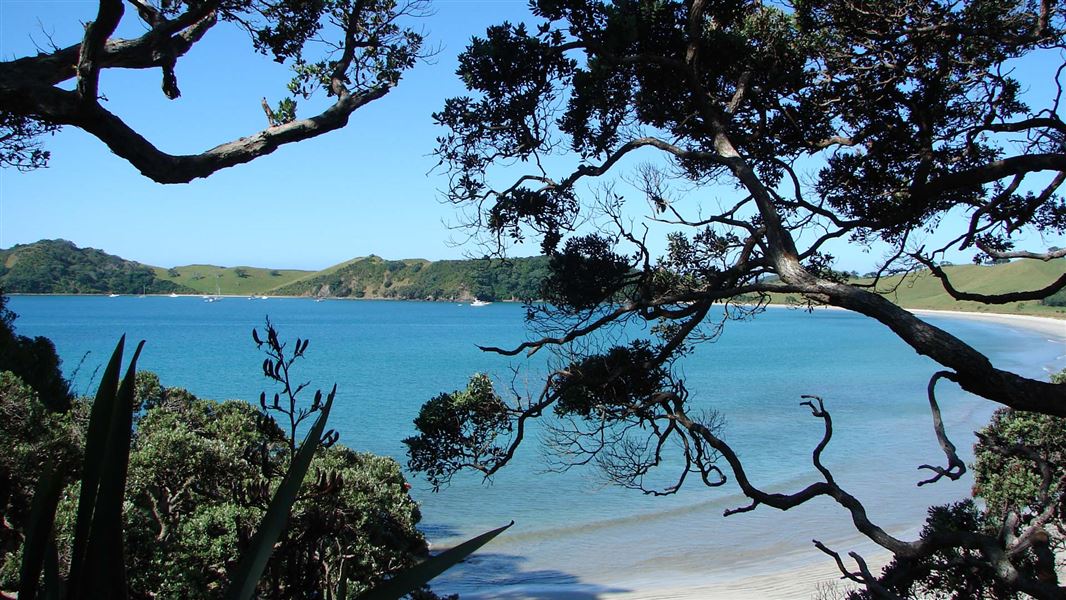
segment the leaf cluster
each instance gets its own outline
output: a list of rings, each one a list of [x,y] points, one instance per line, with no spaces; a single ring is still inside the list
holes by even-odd
[[[557,398],[554,408],[556,414],[563,417],[575,416],[594,421],[618,421],[648,419],[659,400],[658,393],[667,388],[668,374],[658,359],[658,350],[646,340],[637,340],[626,346],[616,346],[603,354],[585,357],[562,370],[562,375],[553,382]]]
[[[441,394],[423,404],[414,422],[418,434],[403,440],[408,449],[410,470],[424,473],[436,490],[447,484],[455,473],[464,468],[488,469],[502,458],[505,450],[496,442],[499,436],[509,433],[512,429],[511,410],[495,391],[489,376],[476,373],[469,381],[466,389]]]

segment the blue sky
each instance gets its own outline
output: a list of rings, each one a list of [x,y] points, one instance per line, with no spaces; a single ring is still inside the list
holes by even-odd
[[[439,0],[433,3],[435,14],[419,23],[440,52],[430,63],[417,65],[389,95],[356,112],[345,129],[281,148],[273,154],[186,185],[163,186],[146,179],[91,136],[69,127],[45,142],[53,157],[49,168],[27,173],[0,169],[0,248],[45,238],[63,238],[141,262],[165,267],[195,263],[317,269],[370,253],[390,258],[459,258],[477,251],[475,247],[454,245],[466,236],[449,228],[458,218],[455,208],[438,201],[446,180],[431,154],[440,131],[430,117],[447,98],[465,91],[454,74],[457,54],[489,25],[528,18],[526,0]],[[288,69],[252,52],[246,35],[220,23],[177,66],[182,98],[170,102],[159,90],[159,71],[106,71],[100,87],[109,108],[163,150],[172,153],[195,153],[264,128],[265,120],[259,101],[264,95],[274,104],[287,93]],[[49,37],[62,47],[80,40],[82,23],[95,17],[96,0],[0,0],[0,56],[6,59],[27,55],[49,45]],[[870,270],[879,256],[840,245],[831,250],[842,269]],[[143,30],[130,10],[119,35],[134,37]],[[1025,68],[1038,72],[1055,64],[1039,61]],[[515,249],[514,255],[535,254],[535,246]]]
[[[472,250],[449,246],[449,238],[464,239],[445,224],[455,220],[455,208],[439,203],[439,192],[446,182],[441,173],[432,173],[434,140],[440,133],[430,118],[446,98],[464,91],[455,75],[456,57],[472,36],[505,19],[519,20],[527,13],[525,0],[446,0],[433,3],[436,14],[421,21],[431,44],[443,46],[436,59],[407,73],[400,85],[384,98],[357,111],[345,129],[277,149],[276,153],[186,185],[164,186],[151,182],[89,135],[69,126],[46,142],[53,155],[49,168],[28,173],[0,169],[0,248],[45,238],[61,238],[160,267],[197,263],[316,269],[370,253],[392,258],[457,258]],[[286,92],[289,70],[253,52],[245,34],[218,24],[177,66],[181,98],[169,102],[160,91],[159,71],[105,71],[100,87],[109,107],[164,151],[191,154],[260,130],[267,124],[259,100],[265,95],[275,104]],[[95,1],[39,0],[0,0],[0,56],[7,59],[37,52],[34,45],[47,46],[49,35],[62,47],[80,40],[81,22],[94,18]],[[139,29],[129,27],[119,33],[136,36]],[[135,15],[127,13],[126,21],[135,24]]]

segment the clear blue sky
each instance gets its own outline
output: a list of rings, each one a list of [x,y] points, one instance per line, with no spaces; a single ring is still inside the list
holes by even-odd
[[[440,204],[439,191],[447,184],[442,172],[433,172],[435,138],[442,133],[430,119],[446,97],[464,93],[455,75],[457,54],[490,24],[528,19],[526,0],[436,0],[435,15],[421,21],[431,44],[442,47],[436,59],[407,73],[399,86],[386,97],[356,112],[345,129],[279,149],[274,154],[185,185],[161,186],[143,177],[128,163],[112,155],[99,140],[70,127],[45,142],[53,157],[49,168],[27,173],[0,169],[0,248],[45,238],[63,238],[127,258],[163,267],[197,263],[316,269],[370,253],[390,258],[459,258],[477,249],[448,244],[465,236],[447,227],[458,219],[454,206]],[[259,101],[264,95],[274,103],[286,94],[288,69],[252,52],[246,34],[220,23],[177,66],[182,97],[172,102],[161,94],[159,71],[105,71],[101,86],[109,107],[165,152],[194,153],[262,129],[266,123]],[[49,47],[49,37],[60,47],[75,43],[96,10],[96,0],[0,0],[0,58],[11,59]],[[879,256],[840,246],[832,250],[841,269],[870,270]],[[120,34],[130,38],[144,31],[130,9]],[[1028,66],[1038,71],[1055,66],[1049,60]],[[535,253],[535,247],[516,249],[515,255]]]
[[[383,98],[355,112],[347,128],[282,148],[271,155],[188,184],[165,186],[151,182],[94,138],[70,126],[46,142],[53,155],[49,168],[28,173],[0,169],[0,248],[45,238],[60,238],[157,266],[203,263],[316,269],[371,252],[389,258],[457,258],[472,250],[449,246],[448,240],[464,238],[444,224],[456,220],[454,207],[440,204],[438,191],[447,184],[441,173],[432,173],[434,141],[440,133],[430,118],[447,97],[464,92],[455,74],[457,55],[472,36],[505,19],[518,20],[527,15],[525,0],[448,0],[434,2],[435,15],[421,21],[431,44],[443,47],[435,59],[407,73],[399,86]],[[163,151],[192,154],[260,130],[267,124],[259,101],[264,95],[274,103],[286,94],[289,70],[252,51],[246,35],[220,23],[177,65],[181,98],[170,102],[161,94],[159,71],[105,71],[101,85],[108,109],[124,118]],[[60,47],[79,41],[83,22],[94,18],[97,2],[77,0],[0,0],[0,55],[5,59],[36,53],[35,44],[47,48],[50,35]],[[140,31],[128,26],[119,33],[132,37]],[[125,20],[132,25],[138,21],[129,9]]]

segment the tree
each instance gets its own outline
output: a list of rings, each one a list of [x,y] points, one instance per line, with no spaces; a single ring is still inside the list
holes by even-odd
[[[126,512],[129,547],[139,549],[129,554],[130,587],[136,597],[201,598],[221,597],[227,575],[261,518],[273,488],[286,471],[290,455],[288,435],[273,421],[244,401],[218,402],[200,399],[178,388],[164,388],[139,421],[131,455],[127,500],[134,508]],[[260,588],[261,598],[313,598],[337,587],[343,569],[353,591],[381,581],[383,577],[428,555],[428,546],[416,526],[421,517],[396,462],[336,445],[318,452],[290,518],[290,526],[276,546]]]
[[[286,433],[267,413],[243,401],[217,402],[198,398],[183,389],[163,387],[154,373],[137,373],[132,400],[136,418],[119,512],[125,551],[118,554],[127,575],[130,598],[222,598],[239,573],[238,559],[253,543],[274,495],[296,461],[295,428]],[[277,542],[270,542],[271,558],[258,585],[259,598],[322,598],[343,586],[358,593],[428,557],[426,540],[416,527],[421,515],[397,462],[334,445],[338,435],[329,431],[312,458],[289,518],[290,525]],[[0,371],[0,431],[11,450],[0,459],[0,503],[5,517],[0,528],[0,590],[20,589],[20,564],[30,543],[41,481],[54,472],[60,476],[54,545],[64,577],[72,570],[73,541],[81,513],[79,472],[91,442],[90,400],[76,399],[71,409],[61,413],[48,410],[37,393],[13,373]],[[302,353],[288,354],[269,324],[270,350],[284,366],[275,381],[283,382],[291,407],[280,412],[299,419],[323,411],[319,393],[310,409],[297,405],[297,395],[307,384],[291,388],[287,371]],[[436,598],[425,588],[421,597]]]
[[[820,479],[792,494],[768,493],[748,477],[741,459],[718,433],[716,420],[689,413],[684,382],[671,367],[695,343],[712,339],[725,321],[756,316],[773,295],[845,308],[883,324],[912,348],[943,366],[930,380],[928,397],[946,465],[928,465],[926,484],[961,477],[965,467],[940,424],[935,388],[944,381],[1012,409],[1066,417],[1065,389],[1002,369],[963,341],[900,308],[875,291],[882,274],[928,268],[955,299],[999,303],[1040,299],[1066,287],[1066,274],[1043,288],[990,296],[956,289],[938,263],[951,248],[977,252],[980,259],[1058,260],[1066,251],[1016,248],[1021,232],[1062,233],[1066,228],[1066,206],[1056,193],[1066,177],[1065,126],[1057,111],[1062,96],[1054,67],[1033,88],[1053,91],[1039,106],[1026,106],[1011,68],[1015,59],[1034,56],[1058,61],[1063,38],[1063,6],[1054,0],[876,1],[807,0],[787,4],[758,2],[538,0],[532,4],[536,28],[506,23],[490,28],[461,55],[459,73],[470,95],[449,99],[435,118],[445,128],[436,153],[451,178],[447,198],[463,209],[491,252],[503,253],[511,242],[535,237],[551,260],[541,306],[530,307],[530,317],[545,335],[509,349],[487,348],[508,355],[551,348],[567,353],[539,393],[509,405],[506,423],[487,436],[480,411],[455,414],[484,443],[440,453],[432,467],[441,478],[469,466],[492,475],[516,452],[528,420],[552,410],[573,425],[556,439],[577,463],[600,462],[615,482],[651,493],[672,494],[687,480],[718,487],[731,476],[751,502],[726,514],[766,507],[784,510],[821,498],[839,503],[859,531],[898,557],[919,558],[958,548],[985,564],[1003,586],[1043,598],[1061,597],[1064,590],[1015,559],[1025,534],[1002,538],[984,531],[926,536],[910,542],[890,535],[869,519],[859,499],[841,487],[819,459],[834,430],[824,400],[808,396],[806,404],[826,432],[811,457]],[[829,245],[842,239],[857,247],[887,250],[873,281],[850,282],[833,268]],[[613,348],[597,344],[609,330],[634,321],[655,324],[652,338]],[[646,489],[644,476],[664,464],[663,452],[679,447],[681,465],[665,488]],[[670,226],[663,257],[653,256],[648,229],[636,219],[642,205],[647,220]],[[875,589],[878,583],[859,556],[852,570],[830,548],[821,546],[849,576]],[[954,231],[944,246],[922,240],[932,228]],[[590,234],[582,225],[598,215],[600,230]],[[720,196],[729,189],[739,189],[736,199]],[[580,192],[598,183],[588,200]]]
[[[45,407],[54,412],[63,412],[69,407],[72,397],[69,384],[63,377],[60,367],[61,362],[51,341],[43,336],[31,338],[17,334],[14,329],[14,322],[17,315],[7,307],[8,298],[0,291],[0,372],[10,372],[31,387]]]
[[[972,500],[932,508],[921,537],[982,533],[990,535],[1025,536],[1016,542],[1013,560],[1025,565],[1040,580],[1052,582],[1056,579],[1056,555],[1061,555],[1066,541],[1063,505],[1066,477],[1066,425],[1061,417],[1004,409],[996,410],[989,425],[977,434],[974,497],[983,500],[983,510]],[[991,567],[970,549],[945,548],[929,556],[896,558],[885,568],[877,582],[884,590],[902,597],[999,598],[1018,598],[1016,591],[998,579]],[[1056,384],[1066,383],[1066,370],[1051,377]],[[869,593],[855,593],[848,597],[857,600],[874,597]]]
[[[160,183],[183,183],[273,152],[282,145],[302,141],[345,126],[352,112],[386,95],[422,55],[423,35],[401,25],[404,17],[425,15],[425,0],[325,0],[320,2],[241,0],[208,0],[201,2],[130,0],[146,31],[139,38],[123,39],[112,37],[126,14],[123,0],[100,0],[96,18],[87,24],[81,42],[46,53],[0,62],[0,165],[25,170],[46,166],[49,156],[40,139],[66,125],[77,127],[102,140],[112,152],[128,161],[144,175]],[[192,155],[171,155],[162,151],[101,104],[100,75],[107,69],[160,69],[163,95],[172,100],[180,95],[176,73],[176,63],[220,21],[247,31],[254,51],[293,66],[294,76],[289,86],[292,97],[282,99],[274,110],[263,99],[269,122],[267,129]],[[309,118],[296,118],[297,98],[308,99],[317,91],[335,99],[327,109]]]

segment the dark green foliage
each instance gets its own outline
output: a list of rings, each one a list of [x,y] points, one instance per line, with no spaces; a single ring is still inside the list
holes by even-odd
[[[627,275],[631,272],[631,267],[625,259],[612,251],[612,242],[598,234],[568,239],[563,250],[552,255],[549,264],[550,274],[543,284],[545,300],[565,309],[582,310],[593,308],[614,298],[628,283]]]
[[[45,571],[43,594],[63,583],[66,598],[221,598],[225,589],[246,577],[249,584],[237,597],[318,599],[342,587],[356,594],[395,574],[390,599],[424,586],[423,575],[442,572],[503,530],[478,538],[459,552],[435,559],[409,576],[404,570],[428,555],[427,543],[416,527],[420,515],[396,462],[332,445],[337,436],[323,432],[333,393],[310,411],[321,413],[293,457],[289,440],[274,421],[247,403],[203,401],[180,389],[164,388],[152,373],[135,374],[135,359],[120,386],[121,342],[104,374],[89,418],[84,400],[63,415],[46,412],[31,389],[9,373],[0,373],[0,434],[15,447],[0,459],[5,520],[0,535],[0,589],[21,589],[20,597],[35,598],[42,566]],[[281,354],[284,347],[270,328],[271,347]],[[81,481],[62,490],[83,463]],[[245,567],[238,566],[238,555],[249,559]],[[55,535],[48,533],[55,514]],[[435,598],[427,589],[419,597]]]
[[[528,300],[541,298],[541,282],[548,274],[547,258],[541,257],[512,259],[505,261],[471,260],[449,260],[432,262],[419,260],[388,261],[375,256],[353,261],[327,273],[307,278],[277,289],[274,293],[282,295],[307,295],[364,298],[386,298],[420,300],[456,300],[472,297],[488,300]]]
[[[879,581],[887,589],[901,598],[924,598],[948,600],[1010,600],[1023,598],[1016,590],[996,580],[992,568],[983,561],[978,550],[964,548],[949,548],[917,560],[898,557],[886,566]],[[971,499],[950,505],[932,507],[920,536],[922,540],[961,533],[995,533],[996,527]],[[878,597],[868,591],[850,593],[849,600],[871,600]],[[1031,561],[1021,560],[1021,567],[1031,567]]]
[[[497,437],[511,431],[510,412],[507,406],[495,392],[491,381],[486,375],[476,374],[470,380],[466,389],[441,394],[424,404],[415,420],[415,426],[420,434],[403,440],[408,447],[410,470],[424,472],[436,490],[445,485],[460,468],[490,465],[501,459],[504,449],[495,442]]]
[[[1033,542],[1011,558],[1015,568],[1044,582],[1055,581],[1055,557],[1064,550],[1063,521],[1066,494],[1062,484],[1066,479],[1066,420],[1059,417],[1001,408],[993,416],[989,425],[977,434],[979,440],[974,449],[974,498],[983,501],[982,507],[973,500],[931,508],[921,539],[950,536],[959,532],[997,535],[1005,529],[1011,536],[1031,535]],[[1004,583],[982,557],[979,548],[948,547],[921,558],[896,557],[882,572],[879,582],[900,597],[921,597],[963,600],[974,598],[1015,599],[1026,597],[1013,587]],[[1066,370],[1051,377],[1053,383],[1066,384]],[[875,597],[866,591],[848,596],[857,600]]]
[[[66,240],[43,240],[32,244],[18,245],[6,250],[0,250],[0,285],[9,293],[42,293],[54,294],[109,293],[129,294],[178,292],[191,293],[191,289],[168,281],[157,279],[154,272],[150,267],[120,258],[92,248],[80,248]]]
[[[136,385],[138,405],[148,407],[138,421],[130,455],[123,530],[130,598],[221,598],[230,573],[261,521],[271,494],[288,468],[288,441],[280,428],[250,405],[239,401],[217,402],[200,399],[179,388],[163,388],[153,374],[143,374]],[[288,528],[276,546],[259,589],[263,598],[319,598],[322,591],[337,586],[342,558],[354,593],[427,555],[426,541],[416,527],[421,516],[398,466],[393,460],[335,446],[318,451],[307,472],[299,499],[294,504]],[[77,474],[87,404],[77,403],[78,410],[56,416],[33,402],[33,392],[9,374],[0,374],[0,401],[5,439],[17,441],[14,451],[0,457],[0,469],[15,474],[17,487],[4,512],[15,528],[3,532],[4,553],[0,571],[0,589],[16,588],[20,533],[28,513],[29,500],[39,467],[47,463],[71,474]],[[60,503],[57,524],[60,543],[71,541],[78,486],[72,486]],[[64,565],[69,561],[68,550],[60,548]]]
[[[603,355],[590,356],[568,366],[554,383],[558,398],[554,410],[559,416],[578,416],[588,419],[618,420],[646,415],[656,401],[656,393],[666,388],[667,370],[657,364],[655,350],[647,340],[637,340],[626,346],[616,346]]]
[[[82,453],[84,428],[87,417],[87,406],[77,402],[71,410],[61,413],[49,410],[41,400],[36,391],[11,372],[0,372],[0,439],[4,439],[4,450],[0,455],[0,511],[4,516],[0,529],[0,589],[8,590],[17,589],[22,539],[29,520],[31,502],[41,473],[48,468],[63,476],[68,484],[79,475]]]
[[[1048,306],[1066,306],[1066,289],[1057,292],[1041,300],[1041,303]]]
[[[6,307],[7,297],[0,291],[0,372],[11,371],[34,390],[43,404],[51,411],[63,411],[69,407],[71,399],[69,384],[63,377],[60,367],[61,362],[51,341],[43,337],[30,338],[16,334],[13,327],[16,315]]]
[[[994,415],[989,425],[979,432],[979,442],[975,447],[975,479],[974,494],[982,498],[993,515],[1003,515],[1009,510],[1020,512],[1025,521],[1031,520],[1050,504],[1062,504],[1066,499],[1066,490],[1062,487],[1066,474],[1066,420],[1059,417],[1000,408]],[[1038,461],[1042,461],[1050,469],[1049,488],[1043,491],[1044,478]]]

